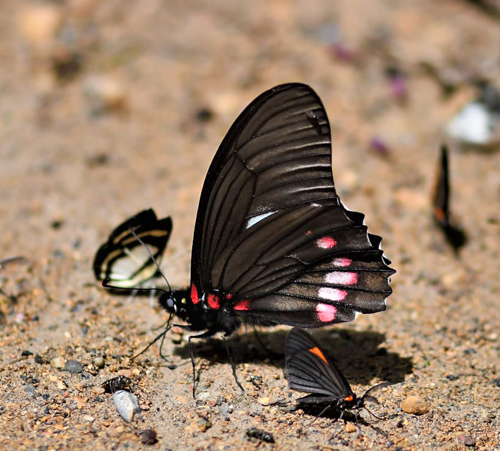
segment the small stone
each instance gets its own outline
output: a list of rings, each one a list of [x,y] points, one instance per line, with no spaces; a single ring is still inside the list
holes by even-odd
[[[33,353],[32,352],[28,350],[24,350],[23,352],[22,350],[21,356],[23,357],[27,357],[33,355]]]
[[[92,76],[87,78],[84,83],[84,93],[88,99],[92,114],[101,114],[105,112],[120,111],[125,111],[127,107],[126,91],[122,84],[116,79],[110,76],[104,75],[99,76]]]
[[[258,399],[258,402],[262,405],[269,405],[270,401],[270,398],[268,397],[262,397]]]
[[[98,368],[104,368],[105,364],[105,360],[101,357],[96,357],[93,362],[95,367]]]
[[[474,447],[476,444],[476,442],[474,438],[468,435],[464,434],[463,434],[458,437],[459,442],[466,446],[470,447]]]
[[[124,390],[117,390],[113,395],[113,399],[115,403],[117,409],[122,418],[127,422],[131,422],[135,414],[140,413],[141,411],[138,401],[135,395],[131,393]]]
[[[61,369],[65,367],[65,360],[61,357],[55,357],[57,358],[53,358],[50,362],[50,364],[53,368],[60,369]]]
[[[352,423],[351,422],[347,422],[345,426],[345,432],[348,433],[353,433],[357,431],[357,427]]]
[[[212,422],[204,418],[200,417],[197,423],[198,429],[202,432],[206,432],[208,429],[212,427]]]
[[[429,412],[429,407],[424,399],[417,396],[409,396],[401,403],[401,408],[403,412],[416,415],[421,415],[425,414]]]
[[[85,415],[84,417],[83,415],[83,420],[87,422],[92,422],[96,419],[95,418],[89,415]]]
[[[31,384],[27,384],[24,389],[27,395],[31,397],[35,397],[37,393],[36,388]]]
[[[156,431],[153,429],[147,429],[142,431],[140,435],[141,443],[145,445],[153,445],[157,443],[158,442],[157,435]]]
[[[70,372],[72,374],[78,374],[82,372],[83,370],[83,364],[75,360],[71,360],[66,363],[64,367],[64,371]]]

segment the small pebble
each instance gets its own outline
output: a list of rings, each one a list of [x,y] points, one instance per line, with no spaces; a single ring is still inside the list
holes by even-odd
[[[153,445],[157,443],[158,441],[157,436],[157,432],[153,429],[147,429],[143,431],[142,431],[140,435],[141,443],[145,445]]]
[[[60,369],[64,368],[66,363],[64,359],[61,357],[55,357],[57,358],[53,358],[50,362],[50,364],[53,368]]]
[[[357,431],[357,428],[353,423],[347,422],[345,426],[345,432],[348,433],[353,433]]]
[[[212,422],[204,418],[200,417],[198,421],[197,420],[197,425],[198,429],[202,432],[205,432],[212,427]]]
[[[459,442],[466,446],[470,447],[474,447],[476,444],[476,442],[474,438],[469,435],[463,434],[458,437]]]
[[[402,402],[401,407],[402,411],[406,413],[417,415],[422,415],[428,413],[429,409],[428,405],[424,399],[416,396],[409,396]]]
[[[113,399],[115,403],[117,409],[121,417],[127,422],[131,422],[135,414],[140,413],[141,411],[138,401],[136,396],[129,392],[122,390],[117,390],[113,395]]]
[[[66,363],[64,367],[64,371],[70,372],[72,374],[78,374],[82,372],[83,371],[83,367],[82,363],[75,360],[71,360]]]
[[[101,357],[96,357],[93,362],[95,367],[98,368],[103,368],[105,366],[105,362],[103,358]]]

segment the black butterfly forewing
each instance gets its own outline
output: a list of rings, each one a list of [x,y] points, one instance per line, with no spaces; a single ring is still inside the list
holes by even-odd
[[[326,112],[317,94],[308,86],[301,84],[284,84],[263,93],[244,110],[228,132],[210,166],[202,191],[195,229],[192,253],[191,284],[191,300],[195,304],[203,300],[211,309],[223,309],[226,314],[235,314],[244,323],[274,324],[278,323],[304,327],[314,327],[355,319],[357,313],[373,313],[386,309],[385,300],[392,292],[388,282],[393,271],[379,246],[381,238],[367,233],[363,214],[347,210],[337,195],[332,177],[330,128]]]
[[[441,146],[440,158],[438,163],[436,181],[433,200],[434,216],[437,222],[443,227],[449,226],[449,203],[450,191],[449,174],[448,153],[447,146]]]
[[[114,229],[107,241],[97,251],[93,264],[94,273],[97,280],[104,281],[109,286],[119,288],[134,288],[147,280],[156,276],[157,272],[157,267],[154,260],[159,264],[161,260],[172,230],[172,222],[170,217],[159,220],[152,208],[136,214]],[[153,255],[154,261],[150,256]]]
[[[348,382],[335,365],[323,351],[318,343],[304,330],[295,328],[290,331],[287,339],[285,353],[285,376],[287,377],[290,389],[312,394],[299,400],[301,402],[321,403],[321,397],[327,397],[329,402],[346,400],[352,401],[355,397]]]
[[[433,206],[434,218],[443,231],[447,240],[456,252],[466,243],[467,239],[465,232],[451,222],[450,213],[450,194],[451,190],[450,186],[449,165],[448,148],[444,145],[442,145],[437,171],[436,181],[433,198]]]

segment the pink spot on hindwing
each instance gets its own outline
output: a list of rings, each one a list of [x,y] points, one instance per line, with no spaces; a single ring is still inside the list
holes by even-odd
[[[351,265],[352,264],[352,260],[348,258],[342,257],[338,258],[335,258],[332,262],[333,265],[337,267],[346,267]]]
[[[249,300],[245,300],[237,303],[233,308],[233,310],[240,311],[246,311],[250,310],[249,303],[250,305],[250,301]]]
[[[191,291],[191,301],[195,304],[199,303],[200,301],[197,289],[195,285],[196,284],[192,284]]]
[[[322,322],[330,322],[334,320],[336,316],[337,309],[332,305],[320,303],[319,302],[316,306],[316,310],[318,317],[318,319]]]
[[[326,274],[324,279],[326,283],[334,284],[339,285],[352,285],[357,283],[358,278],[357,273],[351,272],[334,271]]]
[[[210,308],[215,309],[221,308],[220,307],[220,300],[218,296],[214,294],[209,294],[207,297],[207,302]]]
[[[317,247],[324,249],[330,249],[334,247],[337,243],[335,239],[331,237],[327,236],[325,237],[319,238],[316,242]]]
[[[332,301],[343,301],[347,295],[347,291],[334,288],[327,287],[323,287],[319,289],[318,293],[319,297]]]

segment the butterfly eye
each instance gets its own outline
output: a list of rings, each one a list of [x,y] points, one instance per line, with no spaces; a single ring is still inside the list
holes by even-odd
[[[172,298],[168,298],[166,302],[167,307],[169,310],[173,310],[175,314],[177,311],[177,305],[175,301],[176,300]]]

